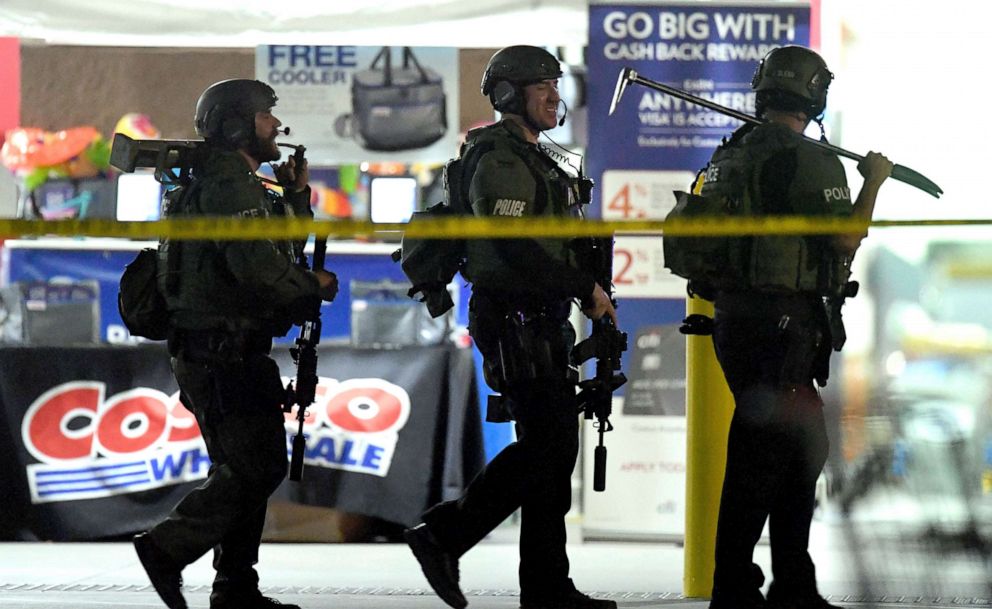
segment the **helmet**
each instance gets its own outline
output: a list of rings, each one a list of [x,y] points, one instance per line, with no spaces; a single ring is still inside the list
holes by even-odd
[[[827,91],[833,76],[823,59],[815,52],[805,47],[790,45],[773,49],[760,62],[754,74],[751,85],[758,94],[757,105],[759,115],[766,108],[803,111],[810,118],[818,117],[825,110]]]
[[[523,86],[544,80],[559,79],[562,75],[560,63],[554,56],[544,49],[532,46],[520,45],[506,47],[496,52],[491,58],[486,66],[481,85],[481,93],[488,96],[495,111],[523,114],[524,106]]]
[[[277,97],[273,89],[267,84],[258,80],[242,79],[231,79],[214,83],[202,93],[196,104],[194,125],[197,134],[205,139],[236,147],[247,145],[255,135],[254,113],[271,109],[276,103]]]

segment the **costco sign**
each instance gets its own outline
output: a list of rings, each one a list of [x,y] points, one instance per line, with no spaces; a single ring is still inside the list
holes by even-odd
[[[53,387],[37,398],[26,411],[20,427],[25,448],[38,463],[27,465],[27,477],[33,503],[89,499],[136,492],[205,478],[211,464],[195,418],[179,401],[177,392],[171,395],[149,388],[136,388],[108,397],[103,381],[74,381]],[[308,443],[305,464],[381,476],[387,476],[400,429],[406,424],[410,410],[410,398],[404,389],[381,379],[350,379],[342,382],[321,377],[315,404],[309,408],[305,427]],[[286,413],[287,455],[297,426],[294,413]]]

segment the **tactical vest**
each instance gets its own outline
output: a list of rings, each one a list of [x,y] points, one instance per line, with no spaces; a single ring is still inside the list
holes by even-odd
[[[508,150],[523,159],[537,185],[536,198],[546,203],[543,213],[562,215],[571,201],[582,201],[585,195],[580,181],[571,179],[550,159],[536,148],[512,134],[503,123],[495,124],[470,131],[456,158],[445,164],[443,176],[445,200],[413,215],[411,223],[422,219],[474,214],[469,192],[472,179],[480,159],[493,150]],[[480,240],[448,239],[412,239],[404,236],[401,247],[392,257],[400,263],[413,287],[408,291],[411,297],[420,297],[434,317],[440,316],[454,305],[445,288],[459,271],[470,281],[504,266],[491,243]],[[562,256],[567,249],[559,240],[545,245],[553,255]]]
[[[228,269],[221,244],[211,240],[178,240],[162,239],[158,247],[159,289],[165,297],[173,325],[184,329],[214,329],[237,330],[288,326],[283,313],[264,305],[241,289]],[[194,178],[191,182],[167,192],[164,197],[163,213],[166,218],[203,216],[202,190],[204,178]],[[257,208],[266,215],[285,216],[285,206],[279,196],[260,185],[257,191]],[[291,263],[295,262],[299,245],[287,240],[274,240],[273,244],[279,253]],[[236,172],[239,177],[245,172]]]
[[[469,191],[479,160],[490,151],[505,150],[520,158],[535,182],[534,203],[537,215],[544,216],[562,217],[570,215],[572,209],[580,205],[582,196],[578,181],[564,172],[555,161],[537,147],[512,134],[501,122],[482,129],[479,134],[466,142],[462,155],[475,160],[471,165],[466,163],[461,174],[461,184],[449,184],[450,193],[458,192],[467,207],[472,208]],[[490,283],[496,284],[480,286],[501,289],[506,288],[502,280],[512,281],[517,278],[506,273],[511,266],[500,255],[498,243],[493,240],[475,239],[466,242],[466,263],[463,275],[476,285]],[[571,263],[572,254],[567,239],[546,239],[536,239],[549,256],[558,260]],[[505,179],[514,179],[510,174]]]
[[[802,143],[796,135],[782,125],[767,123],[754,128],[744,127],[716,150],[710,162],[697,179],[694,193],[676,192],[677,204],[667,219],[683,219],[743,217],[776,213],[795,215],[850,215],[852,205],[844,171],[838,159],[830,153]],[[692,282],[691,289],[709,300],[717,290],[747,290],[836,294],[849,278],[848,262],[836,254],[827,237],[794,235],[722,236],[718,237],[664,237],[665,267]],[[789,149],[796,155],[796,172],[787,189],[787,201],[778,203],[777,212],[770,211],[761,191],[761,172],[771,156]]]

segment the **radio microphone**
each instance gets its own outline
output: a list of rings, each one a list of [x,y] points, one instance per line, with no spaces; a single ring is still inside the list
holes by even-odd
[[[564,109],[563,114],[561,118],[558,122],[558,126],[560,127],[564,125],[566,119],[567,113],[567,105],[563,99],[559,101],[563,105]]]
[[[289,135],[291,130],[288,126],[283,129],[276,129],[277,133],[280,133],[284,135]]]

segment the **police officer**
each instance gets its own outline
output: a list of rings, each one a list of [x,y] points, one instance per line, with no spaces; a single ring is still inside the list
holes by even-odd
[[[726,469],[718,523],[712,609],[771,607],[778,609],[826,609],[832,607],[817,591],[814,566],[808,551],[809,528],[814,508],[814,486],[825,462],[828,446],[820,395],[814,383],[825,385],[831,348],[840,349],[844,333],[837,314],[843,298],[854,294],[849,280],[849,263],[865,234],[835,236],[757,236],[744,240],[732,277],[716,292],[713,337],[717,357],[737,404],[730,428]],[[762,126],[743,126],[715,152],[703,176],[702,196],[726,197],[756,214],[841,216],[870,220],[880,186],[890,174],[893,165],[881,154],[871,153],[857,166],[865,181],[853,203],[843,167],[833,154],[801,142],[800,133],[823,113],[832,75],[819,54],[797,45],[773,49],[758,66],[753,80],[758,114],[767,121]],[[760,592],[764,576],[751,557],[767,520],[769,525],[773,577],[766,600]]]
[[[459,587],[458,559],[517,509],[521,509],[519,580],[522,609],[613,609],[615,602],[592,599],[576,589],[569,576],[564,517],[571,506],[571,475],[578,453],[578,422],[574,380],[570,380],[568,356],[576,335],[567,318],[572,300],[579,300],[583,313],[593,320],[607,315],[616,323],[616,313],[608,296],[589,272],[574,265],[568,241],[559,239],[469,240],[464,275],[473,283],[469,329],[484,358],[487,383],[504,396],[509,416],[516,422],[517,440],[498,454],[472,482],[461,498],[436,505],[424,514],[422,523],[404,533],[431,586],[447,604],[458,609],[468,604]],[[449,197],[465,197],[475,215],[483,217],[561,217],[579,213],[580,195],[577,182],[537,145],[538,135],[558,124],[560,64],[552,54],[533,46],[511,46],[496,52],[489,61],[482,80],[482,92],[502,116],[498,123],[470,131],[459,155],[463,164],[460,183],[448,183]]]
[[[268,497],[283,481],[287,468],[287,444],[281,405],[284,395],[279,368],[269,356],[272,337],[282,335],[321,299],[331,301],[337,292],[337,279],[331,272],[306,270],[295,263],[302,244],[268,240],[253,241],[201,241],[163,242],[159,251],[160,287],[167,299],[171,327],[168,346],[183,405],[195,415],[212,463],[206,481],[187,495],[164,521],[133,539],[138,556],[158,594],[170,609],[186,608],[181,591],[181,570],[213,547],[216,573],[209,602],[212,609],[261,609],[288,606],[261,595],[255,570]],[[167,216],[267,217],[285,215],[311,215],[307,165],[297,166],[292,158],[274,168],[284,194],[279,196],[265,186],[255,174],[261,163],[277,161],[281,153],[275,142],[280,121],[271,113],[277,99],[271,87],[256,80],[237,79],[218,82],[203,91],[195,110],[195,130],[205,140],[203,156],[193,169],[191,182],[167,195]]]

